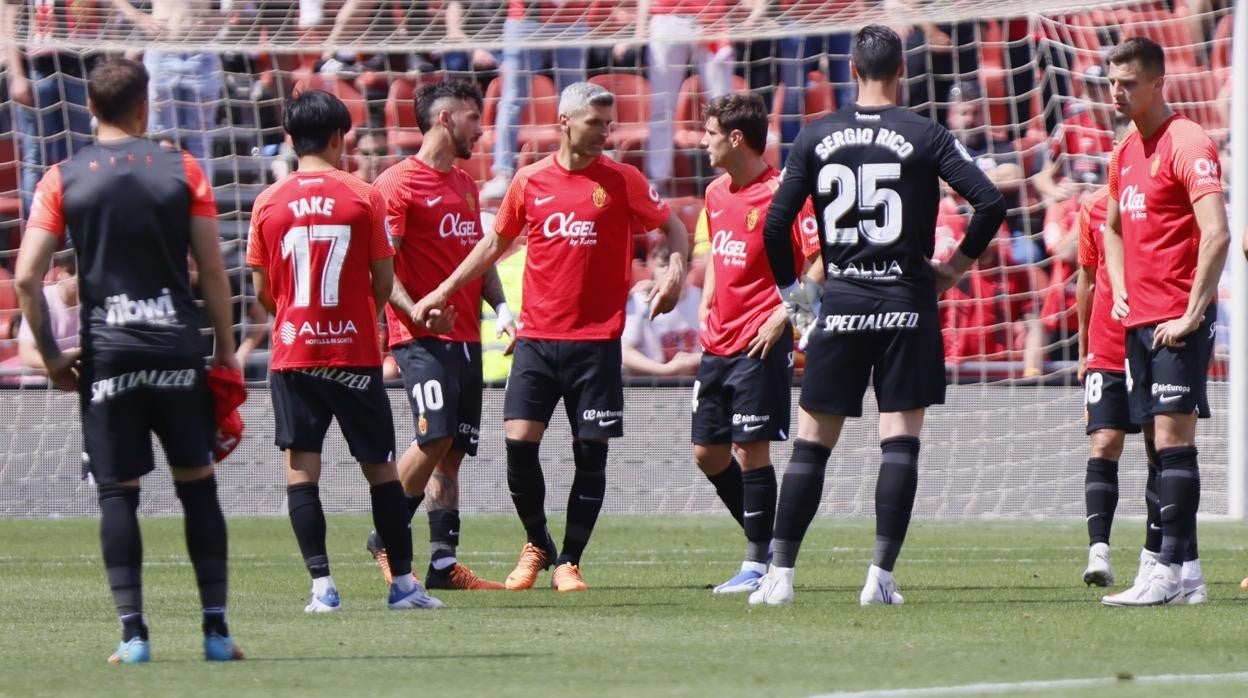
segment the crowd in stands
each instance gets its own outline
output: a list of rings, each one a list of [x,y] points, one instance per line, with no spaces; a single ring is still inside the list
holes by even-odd
[[[556,95],[568,83],[589,78],[617,94],[617,121],[609,145],[615,157],[639,167],[685,219],[689,230],[706,229],[699,194],[714,176],[699,147],[703,105],[718,94],[747,89],[762,93],[773,110],[767,160],[780,167],[801,125],[853,100],[848,60],[849,30],[814,35],[800,20],[812,11],[848,22],[879,21],[907,0],[434,0],[419,6],[387,0],[93,0],[0,0],[4,35],[29,37],[22,47],[11,43],[0,62],[0,360],[19,365],[19,320],[9,274],[34,187],[43,171],[92,137],[84,79],[97,54],[58,47],[49,36],[89,40],[107,25],[129,25],[154,40],[212,39],[224,47],[257,35],[294,36],[312,46],[340,46],[346,31],[366,17],[369,31],[410,34],[412,50],[370,54],[314,50],[302,53],[131,51],[150,71],[151,136],[179,145],[200,160],[217,189],[224,247],[233,250],[241,350],[262,360],[267,319],[249,294],[240,254],[250,205],[258,191],[293,166],[279,126],[283,100],[306,89],[325,89],[347,102],[356,125],[344,167],[368,182],[420,146],[411,94],[423,82],[450,79],[475,80],[485,95],[485,135],[462,166],[478,180],[486,207],[500,199],[514,170],[556,149]],[[1076,14],[921,25],[903,28],[908,54],[902,102],[947,126],[1010,201],[1011,211],[998,239],[969,276],[943,298],[947,362],[952,366],[998,363],[997,376],[1035,377],[1076,358],[1074,295],[1076,223],[1080,199],[1104,183],[1114,124],[1102,53],[1122,37],[1144,33],[1166,46],[1170,103],[1226,144],[1230,94],[1230,1],[1176,0],[1125,4]],[[696,250],[682,309],[654,323],[645,320],[644,289],[663,271],[657,241],[639,230],[624,357],[627,370],[638,375],[689,376],[697,369],[697,311],[707,238]],[[966,204],[948,194],[938,222],[936,257],[954,250],[967,220]],[[433,36],[464,45],[490,32],[507,40],[503,49],[426,50],[419,38]],[[792,33],[743,43],[704,38],[728,27]],[[485,330],[487,380],[502,380],[507,364]],[[523,247],[506,280],[509,299],[519,297]],[[605,30],[626,37],[612,46],[581,41]],[[63,264],[48,283],[64,288]],[[56,292],[66,305],[73,294]]]

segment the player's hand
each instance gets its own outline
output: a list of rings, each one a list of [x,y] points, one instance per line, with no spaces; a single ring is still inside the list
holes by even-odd
[[[653,320],[659,315],[669,312],[675,308],[680,298],[685,275],[678,273],[674,273],[670,266],[668,272],[660,282],[654,284],[647,295],[647,301],[650,306],[649,320]]]
[[[797,328],[809,322],[808,318],[814,317],[815,313],[814,307],[819,295],[818,285],[807,277],[802,277],[798,283],[780,291],[783,307],[790,321]]]
[[[241,373],[242,369],[240,360],[236,353],[230,352],[228,353],[215,353],[212,362],[213,366],[220,366]]]
[[[1088,369],[1087,364],[1087,357],[1080,357],[1077,363],[1076,373],[1079,384],[1085,384],[1086,377]]]
[[[944,293],[957,284],[963,275],[957,268],[948,261],[947,261],[932,264],[935,273],[937,294],[939,295]]]
[[[10,74],[9,85],[9,92],[11,99],[17,103],[28,107],[33,106],[33,94],[30,81],[25,76],[20,77]]]
[[[1125,291],[1120,294],[1114,294],[1113,306],[1111,312],[1112,317],[1120,321],[1124,320],[1128,316],[1130,311],[1127,301],[1127,296]]]
[[[755,336],[751,339],[747,346],[747,356],[761,360],[766,358],[771,350],[786,332],[791,332],[787,313],[781,305],[776,310],[759,329]]]
[[[81,371],[81,348],[72,348],[66,350],[60,355],[52,359],[45,359],[44,364],[49,379],[56,389],[68,392],[73,392],[77,390]]]
[[[503,353],[504,356],[510,356],[514,351],[518,332],[518,328],[514,315],[505,302],[500,304],[495,310],[497,316],[495,321],[496,339],[500,339],[505,335],[509,336],[509,341]]]
[[[1167,347],[1174,348],[1182,348],[1185,344],[1183,338],[1195,331],[1199,326],[1200,318],[1190,318],[1186,315],[1179,318],[1160,323],[1155,329],[1153,337],[1153,348]]]
[[[424,325],[429,331],[435,334],[442,335],[449,333],[452,329],[457,318],[457,312],[453,305],[440,309],[435,309],[431,310]]]
[[[444,312],[448,303],[448,298],[437,290],[435,290],[417,301],[413,307],[409,316],[416,324],[427,327],[430,319],[431,314],[435,311]]]

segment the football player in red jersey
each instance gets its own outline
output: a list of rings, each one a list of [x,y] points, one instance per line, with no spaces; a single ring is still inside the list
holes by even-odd
[[[276,445],[286,452],[287,509],[304,561],[313,582],[307,613],[340,611],[341,599],[331,575],[326,545],[326,524],[319,494],[322,445],[331,420],[336,419],[352,453],[369,483],[374,525],[386,547],[393,576],[387,603],[392,609],[437,608],[442,602],[429,596],[411,573],[412,550],[407,506],[394,463],[394,429],[389,399],[382,383],[376,315],[391,293],[394,253],[386,233],[385,204],[380,194],[366,183],[337,168],[351,124],[349,112],[339,98],[313,89],[288,104],[282,123],[299,158],[298,170],[270,186],[258,197],[253,210],[247,255],[259,300],[275,316],[270,381],[274,409]]]
[[[1164,99],[1165,67],[1164,49],[1147,38],[1131,37],[1112,50],[1108,57],[1111,90],[1119,115],[1130,118],[1136,127],[1115,150],[1109,167],[1109,195],[1104,236],[1105,260],[1112,291],[1112,314],[1126,327],[1125,366],[1129,409],[1133,423],[1153,421],[1158,464],[1157,484],[1162,532],[1158,561],[1148,578],[1126,590],[1102,599],[1106,605],[1129,606],[1187,603],[1195,592],[1199,564],[1184,566],[1196,553],[1189,543],[1194,533],[1200,488],[1195,439],[1197,415],[1207,416],[1206,377],[1213,350],[1217,284],[1228,249],[1229,235],[1216,148],[1199,125],[1175,113]]]
[[[707,266],[701,305],[701,341],[704,351],[694,388],[691,436],[695,460],[745,532],[748,547],[739,573],[713,589],[716,594],[755,591],[766,570],[776,507],[777,481],[770,454],[770,442],[788,439],[793,367],[793,329],[779,297],[763,246],[762,231],[768,208],[779,182],[779,172],[762,161],[768,126],[767,106],[758,95],[739,93],[714,98],[706,109],[706,130],[702,142],[712,165],[727,171],[708,186],[705,197],[711,243],[711,258]],[[820,249],[817,224],[809,203],[792,226],[794,254],[801,274],[807,260],[818,256]]]
[[[561,142],[558,152],[517,172],[499,210],[494,227],[457,270],[417,304],[413,316],[420,322],[447,305],[461,287],[485,273],[527,228],[528,238],[520,328],[504,404],[509,489],[528,538],[517,565],[504,583],[511,589],[529,589],[541,570],[555,564],[552,585],[562,592],[587,589],[578,567],[600,511],[606,487],[607,439],[622,436],[623,406],[620,339],[624,324],[634,223],[664,230],[671,255],[669,272],[651,293],[652,317],[674,308],[685,280],[688,239],[683,225],[637,170],[602,156],[614,111],[615,96],[600,86],[577,82],[562,91],[559,108]],[[546,525],[544,481],[538,459],[539,443],[561,396],[572,428],[575,473],[568,501],[567,522],[562,551],[557,551]]]
[[[514,336],[516,330],[496,271],[491,267],[483,277],[461,287],[450,302],[459,311],[450,330],[439,334],[412,319],[413,298],[421,298],[455,270],[482,237],[479,200],[475,180],[454,164],[456,158],[470,158],[475,141],[481,136],[482,97],[476,87],[466,82],[449,81],[425,85],[415,95],[416,114],[423,138],[419,152],[381,174],[375,185],[386,201],[390,236],[396,251],[395,282],[386,311],[389,341],[393,356],[400,367],[416,427],[416,436],[399,460],[398,471],[407,496],[409,518],[425,498],[427,484],[431,560],[424,583],[429,589],[503,589],[503,584],[479,578],[455,558],[460,532],[458,473],[464,456],[476,456],[482,407],[482,379],[480,309],[483,298],[494,307],[502,329]],[[367,545],[388,577],[387,554],[373,531]]]
[[[17,262],[17,290],[23,315],[54,386],[80,392],[84,465],[98,485],[100,536],[107,576],[122,629],[122,642],[108,661],[119,664],[147,663],[151,656],[142,598],[142,543],[137,515],[141,477],[154,468],[151,433],[160,439],[185,516],[187,545],[202,603],[205,659],[216,661],[243,659],[243,653],[230,637],[226,622],[227,572],[227,528],[218,500],[213,464],[216,429],[199,331],[203,318],[192,297],[187,254],[196,261],[206,309],[215,334],[213,365],[237,373],[228,282],[218,245],[215,204],[210,183],[189,153],[160,147],[143,137],[148,123],[148,76],[141,64],[116,59],[97,66],[88,77],[89,105],[99,124],[98,141],[51,168],[39,182]],[[65,242],[67,229],[72,232],[82,310],[82,350],[60,351],[51,332],[42,282],[54,252]]]

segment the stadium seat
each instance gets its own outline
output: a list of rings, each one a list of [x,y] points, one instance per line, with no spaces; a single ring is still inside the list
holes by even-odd
[[[531,78],[529,93],[530,97],[522,107],[518,124],[517,144],[518,148],[517,166],[523,166],[556,148],[559,142],[558,119],[557,115],[558,99],[553,81],[544,75],[534,74]],[[500,98],[503,85],[501,75],[490,82],[485,92],[482,122],[491,136],[489,142],[493,142],[492,133],[496,128]]]
[[[616,98],[616,123],[608,141],[608,147],[614,148],[618,151],[643,150],[649,138],[650,97],[651,93],[648,81],[643,76],[625,73],[610,73],[590,77],[589,82],[602,86],[612,92]]]
[[[709,97],[703,89],[700,76],[694,75],[687,78],[680,87],[675,108],[675,118],[674,147],[679,149],[699,148],[704,131],[705,118],[704,113],[705,106],[709,103]],[[733,75],[733,92],[743,92],[748,89],[745,79],[741,76]]]
[[[388,92],[384,111],[389,145],[400,154],[411,154],[418,150],[423,139],[422,133],[419,129],[413,100],[416,88],[415,83],[408,78],[398,78],[391,82]]]
[[[319,89],[334,95],[344,102],[350,112],[353,124],[357,127],[363,126],[368,123],[366,102],[363,96],[351,82],[330,76],[323,76],[315,73],[301,76],[294,85],[292,96],[296,97],[308,89]]]
[[[835,111],[837,107],[835,95],[832,84],[821,71],[811,71],[808,75],[805,93],[804,118],[804,124]]]
[[[1168,73],[1164,86],[1164,92],[1167,100],[1176,111],[1198,123],[1207,131],[1220,133],[1210,133],[1216,140],[1224,133],[1227,126],[1217,104],[1223,81],[1220,74],[1212,71],[1188,68],[1191,72],[1182,72]]]
[[[15,249],[19,245],[20,215],[21,204],[19,183],[21,165],[16,142],[12,132],[0,134],[0,251]]]
[[[1232,34],[1234,15],[1229,13],[1218,22],[1210,51],[1210,64],[1213,70],[1221,75],[1223,71],[1229,70],[1231,66]]]
[[[1177,72],[1189,72],[1181,67],[1189,69],[1200,63],[1196,50],[1198,43],[1192,36],[1187,21],[1183,18],[1177,17],[1169,10],[1162,7],[1153,6],[1144,8],[1121,8],[1117,14],[1117,21],[1121,28],[1121,37],[1142,36],[1152,39],[1164,48],[1168,73],[1172,68]]]

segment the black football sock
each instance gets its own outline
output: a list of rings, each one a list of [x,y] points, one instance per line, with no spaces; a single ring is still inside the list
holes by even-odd
[[[771,540],[774,526],[777,495],[777,480],[775,470],[772,464],[762,468],[742,473],[744,510],[743,526],[747,541],[746,560],[761,563],[768,563]]]
[[[101,485],[98,489],[98,499],[101,512],[100,521],[100,539],[107,576],[117,612],[122,625],[123,642],[137,637],[147,640],[148,633],[143,617],[142,576],[143,549],[137,513],[140,496],[140,489],[113,485]]]
[[[579,565],[582,554],[588,543],[603,505],[606,487],[606,469],[608,453],[608,443],[600,441],[575,440],[573,444],[575,471],[569,494],[566,518],[566,526],[562,549],[556,561],[556,565],[567,563]]]
[[[1160,507],[1157,489],[1157,477],[1160,464],[1156,454],[1156,449],[1152,440],[1146,440],[1145,445],[1148,461],[1148,474],[1145,489],[1146,517],[1146,533],[1144,546],[1145,550],[1155,553],[1160,551],[1162,532],[1160,517]]]
[[[873,565],[891,573],[905,540],[910,522],[916,493],[918,475],[917,468],[920,440],[916,437],[902,436],[888,439],[881,442],[882,457],[875,495],[876,527],[876,540],[873,555]]]
[[[1101,543],[1109,544],[1112,524],[1119,497],[1118,472],[1118,461],[1102,458],[1088,458],[1085,476],[1085,504],[1087,515],[1086,521],[1090,545]]]
[[[731,458],[726,469],[715,475],[708,475],[707,478],[715,488],[717,494],[737,523],[744,527],[743,510],[743,474],[739,464],[735,458]]]
[[[430,536],[431,565],[434,569],[441,570],[445,569],[455,562],[460,530],[460,518],[458,509],[442,509],[429,512],[428,517]]]
[[[326,521],[319,495],[319,486],[315,483],[303,483],[287,486],[288,513],[306,568],[313,579],[331,576],[326,544]]]
[[[202,632],[228,637],[229,633],[226,621],[228,540],[226,523],[218,500],[215,476],[210,475],[201,479],[185,482],[175,482],[175,491],[184,509],[184,525],[188,551],[196,576],[203,613]]]
[[[1195,511],[1198,505],[1199,493],[1199,473],[1197,459],[1197,450],[1193,447],[1176,447],[1159,450],[1160,470],[1158,477],[1158,488],[1160,504],[1160,516],[1163,530],[1158,563],[1165,565],[1180,564],[1183,560],[1191,537]]]
[[[801,543],[811,522],[816,514],[821,500],[827,462],[832,450],[816,442],[797,439],[794,444],[792,456],[783,478],[778,500],[774,537],[774,553],[773,564],[778,567],[794,568]]]
[[[410,525],[406,500],[401,484],[397,480],[370,486],[371,507],[374,525],[386,550],[393,578],[410,575],[413,552]]]
[[[1190,535],[1183,559],[1184,562],[1191,562],[1199,559],[1197,524],[1197,514],[1200,502],[1201,486],[1198,478],[1195,490],[1195,501],[1190,516]]]
[[[547,525],[547,519],[544,509],[545,487],[544,479],[539,460],[540,443],[506,439],[505,443],[507,456],[507,480],[512,500],[518,515],[525,529],[528,541],[537,546],[548,550],[554,547]]]

